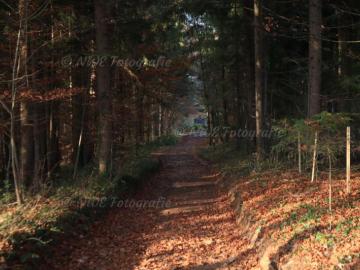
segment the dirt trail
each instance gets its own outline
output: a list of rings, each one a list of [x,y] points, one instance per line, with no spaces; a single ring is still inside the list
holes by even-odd
[[[183,139],[177,146],[158,154],[162,162],[162,167],[159,173],[153,177],[145,189],[136,196],[135,200],[158,200],[164,197],[172,205],[162,208],[115,208],[100,222],[94,225],[89,235],[78,240],[66,242],[53,259],[46,265],[47,269],[127,269],[132,270],[191,269],[195,270],[204,269],[239,269],[231,264],[240,259],[239,254],[243,245],[238,228],[235,222],[235,217],[225,196],[219,193],[215,183],[217,177],[208,164],[196,157],[195,152],[204,142],[200,138],[188,138]]]

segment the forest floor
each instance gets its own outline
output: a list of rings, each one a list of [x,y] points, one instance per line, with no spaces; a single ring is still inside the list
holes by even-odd
[[[185,138],[178,145],[160,153],[155,153],[161,160],[161,169],[135,197],[136,202],[145,201],[165,201],[164,207],[124,207],[112,209],[104,220],[94,225],[90,234],[83,238],[65,241],[61,247],[57,247],[57,254],[44,265],[43,269],[127,269],[217,269],[232,262],[243,245],[235,220],[235,216],[225,196],[221,197],[215,184],[218,176],[212,170],[210,165],[198,158],[195,151],[205,142],[201,139]]]
[[[284,269],[359,269],[360,241],[359,198],[360,181],[354,181],[354,191],[348,199],[339,190],[344,181],[334,181],[334,211],[330,214],[327,210],[327,186],[325,181],[312,184],[305,178],[290,172],[266,173],[251,175],[238,179],[243,203],[243,211],[238,217],[232,207],[228,192],[221,189],[218,184],[223,179],[211,165],[196,156],[200,148],[206,146],[203,139],[186,137],[176,146],[154,154],[160,158],[162,164],[159,172],[151,178],[134,198],[134,204],[127,207],[113,207],[105,217],[93,225],[89,234],[64,241],[56,250],[56,254],[44,262],[41,269],[87,269],[164,270],[259,269],[279,265]],[[150,202],[157,201],[163,202],[154,207],[141,207],[144,201]]]

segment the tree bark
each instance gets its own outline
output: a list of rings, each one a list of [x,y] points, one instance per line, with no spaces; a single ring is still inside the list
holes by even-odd
[[[107,58],[102,64],[97,66],[97,72],[96,76],[97,84],[97,99],[99,112],[98,123],[99,134],[98,153],[98,165],[99,173],[104,173],[108,171],[110,158],[112,135],[112,107],[110,90],[110,74],[111,70],[110,63],[110,59],[106,56],[110,50],[109,34],[107,20],[107,6],[106,2],[99,0],[94,0],[95,10],[96,43],[98,56]]]
[[[23,100],[20,105],[20,128],[21,132],[20,153],[20,178],[22,183],[25,187],[29,187],[31,185],[33,174],[33,165],[34,161],[33,156],[33,129],[31,121],[31,106],[29,101]],[[27,25],[26,21],[28,4],[27,0],[19,0],[19,17],[23,22],[21,29],[20,41],[19,46],[19,61],[18,76],[22,77],[24,78],[16,83],[21,86],[20,87],[28,89],[29,85],[27,74],[27,58],[28,54],[27,37],[26,39],[27,31]]]
[[[348,44],[344,41],[351,39],[351,35],[350,34],[353,29],[351,28],[344,28],[344,25],[351,25],[352,21],[351,17],[347,16],[347,14],[343,14],[339,12],[337,13],[338,19],[338,30],[337,37],[338,35],[337,50],[337,59],[338,63],[337,70],[337,76],[340,84],[344,78],[350,75],[351,68],[350,65],[351,64],[347,55],[348,51]],[[339,107],[340,111],[345,112],[351,112],[352,102],[347,101],[351,98],[349,89],[342,88],[342,92],[344,92],[339,99]]]
[[[262,49],[263,45],[263,41],[261,25],[261,0],[254,0],[254,27],[255,65],[255,104],[256,110],[255,114],[256,120],[256,151],[258,160],[262,159],[263,155],[263,142],[262,138],[263,118],[263,73],[262,75],[263,67],[263,54]]]
[[[59,140],[59,130],[60,126],[58,114],[59,106],[59,101],[51,101],[47,103],[46,110],[47,127],[46,128],[47,132],[46,137],[46,163],[47,167],[46,169],[47,173],[47,177],[50,178],[53,171],[56,167],[60,161]],[[55,23],[54,18],[54,11],[53,6],[51,1],[50,5],[51,19],[51,31],[50,35],[51,45],[54,46],[55,42],[55,34],[54,27]],[[51,53],[51,64],[49,74],[49,79],[54,78],[56,73],[55,66],[55,55],[53,51]],[[50,88],[54,89],[56,86],[52,83]]]
[[[4,108],[10,115],[10,133],[11,165],[13,178],[16,197],[16,200],[19,205],[23,203],[22,187],[21,183],[20,172],[20,167],[18,159],[17,150],[16,138],[16,134],[15,130],[16,126],[15,118],[16,108],[17,84],[16,86],[17,73],[17,69],[18,63],[20,59],[19,56],[20,42],[21,38],[22,20],[20,20],[16,46],[15,48],[15,52],[13,60],[12,76],[11,91],[11,109],[9,109],[5,103],[1,101],[1,104]]]
[[[308,97],[308,116],[310,117],[316,114],[320,113],[321,109],[320,104],[321,75],[322,55],[321,29],[322,21],[322,5],[321,0],[310,0],[309,5],[309,28],[310,33],[309,40],[309,77],[308,86],[309,90]]]
[[[47,115],[48,120],[47,135],[47,147],[46,145],[47,151],[47,177],[50,177],[53,171],[57,166],[60,160],[59,139],[59,128],[60,130],[59,120],[57,114],[58,108],[59,110],[59,105],[57,101],[51,101],[48,105],[47,111],[48,117]]]
[[[139,143],[143,143],[144,141],[144,97],[145,99],[142,89],[137,89],[137,94],[136,92],[137,98],[136,97],[137,101],[136,107],[137,113],[137,140]]]

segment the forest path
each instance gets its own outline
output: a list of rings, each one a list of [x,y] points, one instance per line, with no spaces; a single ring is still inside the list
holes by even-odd
[[[59,248],[59,254],[52,258],[48,269],[107,269],[142,270],[229,269],[238,269],[231,266],[234,261],[239,259],[238,254],[243,244],[235,221],[235,217],[226,196],[220,193],[216,185],[217,175],[213,171],[210,165],[198,158],[195,154],[198,148],[204,145],[204,140],[200,138],[185,137],[176,146],[159,153],[155,153],[161,160],[162,164],[160,172],[153,176],[143,190],[134,199],[137,203],[147,199],[150,203],[155,201],[160,202],[157,208],[143,207],[114,208],[103,220],[95,224],[88,235],[80,239],[66,243],[64,247],[68,253]]]

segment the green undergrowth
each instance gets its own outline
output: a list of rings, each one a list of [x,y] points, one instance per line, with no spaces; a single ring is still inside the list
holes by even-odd
[[[52,180],[50,185],[44,188],[41,195],[28,197],[25,204],[19,207],[9,204],[10,200],[8,193],[3,193],[0,208],[0,243],[2,247],[0,255],[0,266],[5,263],[11,266],[20,264],[23,269],[35,269],[45,256],[50,256],[51,248],[63,238],[73,235],[85,235],[93,221],[100,220],[110,208],[111,203],[115,200],[131,196],[146,178],[159,169],[159,161],[151,156],[151,153],[160,147],[174,145],[177,141],[177,137],[167,136],[148,144],[129,148],[126,154],[121,160],[120,165],[116,164],[119,169],[114,166],[113,175],[97,175],[94,164],[90,164],[81,169],[78,174],[76,180],[72,180],[72,168],[63,168]]]
[[[237,148],[236,143],[230,141],[229,143],[212,146],[203,149],[199,152],[200,157],[213,163],[215,167],[224,174],[229,175],[240,175],[247,174],[251,171],[252,165],[251,155],[250,157],[242,151]]]
[[[213,146],[209,146],[201,150],[199,154],[202,158],[211,162],[216,166],[218,170],[227,175],[240,176],[248,175],[249,173],[254,172],[260,173],[261,172],[271,170],[280,170],[284,168],[278,163],[274,163],[273,159],[265,159],[261,162],[257,162],[255,154],[249,154],[242,149],[237,146],[236,142],[228,142],[230,143],[221,144]]]

